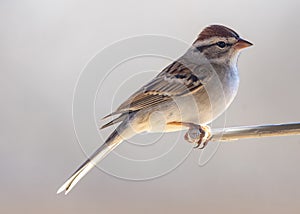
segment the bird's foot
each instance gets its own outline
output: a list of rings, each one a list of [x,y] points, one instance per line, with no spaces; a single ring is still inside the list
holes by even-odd
[[[206,147],[212,136],[210,127],[206,125],[200,125],[192,123],[178,122],[173,122],[168,124],[176,125],[174,124],[178,125],[185,126],[189,128],[187,132],[184,137],[184,139],[190,143],[194,143],[197,145],[193,148],[197,148],[202,149]]]
[[[197,145],[193,148],[197,148],[201,149],[205,148],[209,141],[212,135],[211,134],[211,130],[209,126],[205,125],[195,125],[191,126],[187,132],[184,137],[185,139],[186,140],[191,143],[196,143]]]

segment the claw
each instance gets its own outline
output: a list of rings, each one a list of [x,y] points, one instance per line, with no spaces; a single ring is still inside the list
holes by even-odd
[[[172,122],[168,124],[185,126],[189,128],[187,132],[184,137],[185,140],[191,143],[196,143],[196,146],[193,148],[204,149],[210,140],[212,136],[210,127],[206,125],[199,125],[191,123],[179,122]],[[202,147],[201,145],[202,143]]]
[[[211,138],[211,131],[209,126],[200,126],[200,124],[197,128],[199,131],[200,132],[199,139],[196,143],[197,145],[193,148],[203,149],[205,148]],[[186,135],[188,135],[193,129],[194,131],[194,128],[190,128]],[[190,135],[189,137],[185,136],[185,139],[189,139]],[[202,147],[201,145],[202,143]]]
[[[200,142],[199,145],[196,147],[193,148],[204,149],[205,148],[209,141],[210,140],[206,140],[205,142],[204,140],[202,147],[198,147],[202,144]]]
[[[202,149],[203,147],[203,146],[200,148],[199,148],[201,144],[202,143],[197,143],[197,145],[192,148],[197,149]]]

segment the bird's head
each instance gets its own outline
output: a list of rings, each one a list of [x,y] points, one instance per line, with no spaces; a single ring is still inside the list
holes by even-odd
[[[236,64],[238,55],[241,50],[247,47],[252,46],[252,43],[241,38],[236,32],[231,29],[221,25],[212,25],[207,27],[201,32],[196,40],[192,46],[202,53],[210,62],[219,63],[225,63]]]

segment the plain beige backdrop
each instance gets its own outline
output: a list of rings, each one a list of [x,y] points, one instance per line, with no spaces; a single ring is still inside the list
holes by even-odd
[[[169,174],[158,179],[140,182],[121,180],[97,170],[92,171],[67,197],[55,194],[56,190],[77,166],[84,160],[85,156],[77,142],[72,121],[72,97],[78,76],[88,61],[100,50],[116,41],[136,35],[149,34],[165,35],[191,43],[204,26],[214,23],[220,23],[231,27],[255,44],[252,48],[244,51],[239,60],[241,82],[238,96],[227,112],[227,125],[243,125],[300,121],[299,81],[300,77],[299,61],[300,39],[299,0],[263,1],[258,0],[248,1],[233,0],[227,1],[210,0],[164,1],[76,1],[0,0],[0,83],[1,87],[0,158],[0,213],[179,213],[300,213],[300,167],[300,137],[292,137],[246,140],[222,144],[214,158],[205,167],[200,167],[190,158]],[[100,108],[98,114],[103,116],[108,113]],[[144,135],[142,139],[146,141],[152,136]],[[124,99],[134,91],[126,91]]]

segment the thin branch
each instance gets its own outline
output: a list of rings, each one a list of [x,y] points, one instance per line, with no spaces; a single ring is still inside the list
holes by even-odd
[[[180,122],[179,124],[190,128],[185,135],[185,139],[189,142],[198,144],[196,148],[198,148],[203,142],[203,146],[200,148],[204,148],[208,141],[232,141],[240,139],[257,138],[267,137],[282,136],[296,135],[300,135],[300,123],[275,124],[250,126],[234,127],[220,129],[214,129],[209,132],[210,128],[206,126],[202,126],[190,123],[184,123]]]
[[[221,129],[213,129],[212,132],[212,136],[210,140],[211,141],[231,141],[240,139],[255,138],[270,137],[279,136],[300,135],[300,123],[289,123],[285,124],[281,124],[259,125],[251,126],[233,127]]]

